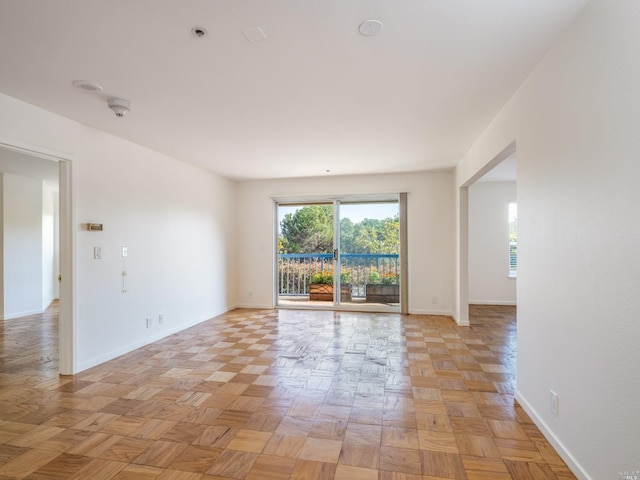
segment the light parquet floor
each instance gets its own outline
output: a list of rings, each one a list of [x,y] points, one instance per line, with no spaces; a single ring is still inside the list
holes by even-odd
[[[448,317],[280,310],[235,310],[72,377],[57,377],[55,307],[42,316],[40,327],[33,327],[34,318],[0,322],[0,479],[183,480],[261,479],[418,480],[454,479],[485,480],[574,479],[572,474],[514,399],[516,348],[514,307],[471,307],[472,327],[460,328]]]

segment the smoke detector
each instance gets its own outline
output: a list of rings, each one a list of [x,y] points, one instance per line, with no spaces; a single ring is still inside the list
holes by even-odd
[[[110,98],[108,101],[108,107],[114,112],[117,117],[122,117],[126,115],[130,111],[129,106],[129,102],[126,100],[118,98]]]

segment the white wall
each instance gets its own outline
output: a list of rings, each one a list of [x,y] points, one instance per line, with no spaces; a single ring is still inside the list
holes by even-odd
[[[60,284],[58,281],[58,276],[60,273],[60,219],[59,196],[59,189],[54,196],[53,201],[54,232],[53,236],[54,242],[53,275],[53,299],[60,299]]]
[[[45,310],[55,298],[55,278],[57,275],[55,263],[56,253],[55,229],[56,217],[55,200],[58,192],[49,185],[43,183],[42,186],[42,285],[42,302],[41,309]]]
[[[4,316],[4,205],[4,180],[3,178],[4,174],[0,172],[0,315]]]
[[[74,369],[79,371],[225,311],[235,303],[233,287],[235,280],[232,263],[235,253],[235,183],[158,153],[0,94],[0,137],[65,154],[72,158],[72,180],[75,213],[74,242],[75,281],[73,287],[76,306],[76,354]],[[127,268],[128,292],[121,293],[123,262],[120,254],[122,245],[128,246]],[[89,232],[84,229],[85,222],[104,223],[104,232]],[[93,246],[102,247],[102,260],[93,260]],[[153,319],[152,329],[144,327],[148,316]],[[159,314],[165,315],[165,324],[158,325]]]
[[[516,182],[477,182],[469,188],[469,262],[468,266],[469,282],[469,303],[474,304],[503,305],[516,305],[516,278],[508,278],[509,270],[509,239],[508,204],[516,201]]]
[[[464,185],[513,140],[517,140],[519,248],[518,294],[518,377],[517,398],[569,462],[579,478],[603,479],[618,478],[619,472],[640,470],[640,416],[639,412],[640,324],[638,320],[640,281],[640,162],[640,55],[640,3],[634,0],[591,0],[574,25],[559,40],[521,88],[488,127],[457,169],[457,185]],[[559,417],[550,412],[549,390],[559,393]]]
[[[3,214],[4,224],[3,228],[4,242],[3,248],[4,266],[4,306],[3,319],[9,319],[42,312],[42,287],[43,283],[42,270],[43,247],[42,242],[42,209],[43,201],[41,180],[4,173],[3,177]]]
[[[453,276],[453,172],[407,174],[274,180],[240,182],[238,186],[238,298],[241,305],[249,307],[269,307],[273,306],[274,278],[274,207],[273,196],[303,197],[308,196],[362,194],[400,192],[404,191],[408,193],[409,309],[410,313],[436,313],[451,314],[453,302],[452,292]],[[437,303],[433,303],[433,297],[438,297]]]

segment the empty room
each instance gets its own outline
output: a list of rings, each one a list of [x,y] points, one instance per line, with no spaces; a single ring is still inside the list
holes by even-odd
[[[640,323],[638,319],[640,280],[640,55],[640,2],[593,0],[260,1],[142,0],[136,2],[0,0],[0,479],[145,479],[174,480],[337,479],[341,480],[640,479]]]

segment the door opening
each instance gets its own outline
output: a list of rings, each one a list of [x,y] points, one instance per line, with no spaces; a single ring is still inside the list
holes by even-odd
[[[401,264],[400,203],[397,196],[393,199],[385,198],[360,200],[347,198],[330,202],[304,203],[276,202],[277,219],[276,306],[287,308],[330,308],[348,310],[399,312],[401,304],[402,272]]]
[[[72,288],[73,281],[72,254],[72,241],[73,237],[72,224],[73,211],[71,198],[71,160],[67,155],[4,138],[0,138],[0,153],[6,161],[2,167],[2,171],[20,175],[23,168],[26,176],[34,176],[33,170],[37,170],[37,162],[51,163],[54,167],[58,193],[54,199],[57,218],[54,229],[55,233],[54,243],[56,252],[53,269],[43,266],[43,272],[46,272],[47,277],[52,276],[51,282],[45,283],[40,287],[44,298],[53,290],[59,299],[58,342],[59,357],[58,370],[60,374],[71,374],[75,372],[75,363],[73,332],[73,320],[74,314]],[[51,219],[45,219],[46,229],[51,230]],[[50,213],[50,205],[42,208]],[[51,189],[44,188],[51,194]],[[51,244],[46,249],[51,251]]]

